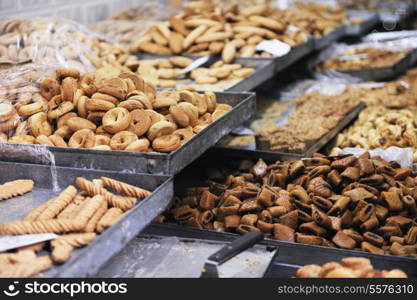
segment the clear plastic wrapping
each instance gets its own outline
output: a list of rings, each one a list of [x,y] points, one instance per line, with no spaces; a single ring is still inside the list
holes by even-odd
[[[128,53],[119,46],[111,42],[104,37],[73,21],[67,20],[48,18],[16,19],[14,18],[3,21],[0,25],[0,62],[16,64],[28,61],[31,61],[36,64],[49,64],[58,65],[65,68],[76,68],[82,73],[91,72],[98,68],[109,66],[117,68],[123,71],[131,70],[135,72],[139,64],[136,58],[128,55]],[[7,42],[7,52],[2,48]]]

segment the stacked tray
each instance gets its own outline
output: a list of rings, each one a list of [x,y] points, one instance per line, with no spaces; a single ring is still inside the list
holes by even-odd
[[[379,16],[377,13],[369,11],[348,11],[349,19],[355,18],[359,18],[363,20],[363,22],[356,24],[346,24],[346,36],[351,37],[360,37],[366,34],[372,30],[377,27],[380,22]]]
[[[222,137],[247,120],[254,114],[256,101],[255,94],[251,93],[222,92],[216,93],[218,102],[231,105],[234,108],[229,112],[208,126],[186,144],[170,154],[160,153],[130,152],[124,151],[111,151],[55,147],[36,145],[12,144],[4,143],[0,145],[1,159],[4,161],[8,161],[43,164],[49,163],[48,158],[38,154],[44,152],[48,153],[50,151],[54,157],[54,163],[58,166],[62,166],[91,169],[119,171],[130,173],[175,174],[179,172],[213,145]]]
[[[350,75],[350,76],[359,78],[365,81],[376,81],[394,79],[406,72],[406,71],[413,66],[416,61],[417,57],[417,49],[413,49],[404,57],[392,66],[379,68],[367,68],[356,70],[336,71],[339,73]],[[308,69],[311,75],[315,74],[314,68],[321,63],[317,58],[308,61]],[[330,74],[335,71],[326,71],[322,74]]]
[[[215,146],[213,152],[218,153],[218,155],[223,156],[229,154],[242,158],[253,159],[261,158],[272,161],[275,160],[294,160],[303,158],[308,157],[317,152],[321,149],[327,144],[340,132],[355,120],[359,114],[366,106],[363,102],[361,102],[349,112],[345,116],[335,127],[326,134],[308,146],[303,153],[291,153],[265,150],[260,147],[254,150],[250,150],[246,149],[229,147],[219,146],[220,145]]]
[[[255,72],[244,78],[238,82],[226,88],[225,91],[230,91],[241,92],[250,91],[263,83],[273,77],[275,65],[271,59],[244,58],[238,57],[232,63],[241,64],[243,67],[254,68]],[[140,53],[136,55],[141,59],[149,59],[168,58],[173,56],[171,55],[160,55],[144,54]],[[221,59],[219,56],[212,56],[202,67],[208,67]],[[197,85],[191,80],[182,80],[180,84]],[[183,57],[187,57],[193,59],[198,59],[199,56],[186,55]]]
[[[150,196],[142,200],[119,221],[101,234],[90,244],[86,247],[74,250],[70,260],[60,266],[55,266],[39,276],[52,277],[85,277],[93,274],[114,255],[118,252],[148,224],[165,209],[173,195],[173,181],[171,177],[155,175],[139,174],[125,174],[108,171],[99,171],[60,167],[53,168],[41,165],[0,162],[0,168],[9,171],[0,173],[0,181],[3,182],[20,179],[31,179],[35,181],[35,186],[32,192],[12,199],[0,202],[0,224],[21,219],[31,210],[60,193],[55,188],[63,189],[69,185],[74,184],[75,179],[80,176],[89,179],[97,178],[104,176],[123,181],[153,191]]]
[[[327,35],[324,36],[319,38],[315,38],[315,45],[314,49],[317,51],[321,50],[327,47],[338,40],[342,38],[346,35],[346,31],[347,25],[343,24],[342,24]]]
[[[375,269],[401,269],[407,273],[409,277],[417,277],[417,259],[406,257],[400,257],[389,255],[374,254],[366,252],[333,248],[286,242],[269,239],[266,239],[259,244],[276,248],[277,252],[264,276],[271,278],[288,278],[294,276],[298,268],[308,264],[322,264],[333,261],[340,261],[342,258],[351,256],[358,257],[365,257],[370,259]],[[187,239],[197,241],[230,242],[240,236],[236,234],[197,229],[173,224],[151,224],[142,233],[142,235],[161,236],[175,236],[181,239]]]

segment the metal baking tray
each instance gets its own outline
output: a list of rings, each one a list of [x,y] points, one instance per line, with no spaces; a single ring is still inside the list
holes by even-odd
[[[318,51],[329,46],[331,44],[342,38],[346,35],[346,29],[347,25],[343,24],[342,24],[327,35],[324,36],[319,38],[315,38],[315,50]]]
[[[224,91],[228,91],[243,92],[250,91],[254,89],[266,81],[273,77],[274,73],[274,62],[270,59],[262,59],[237,57],[233,63],[238,63],[245,67],[254,68],[255,72],[244,78],[238,82],[233,84],[225,89]],[[140,53],[136,55],[141,59],[149,59],[168,58],[174,55],[160,55],[144,54]],[[183,81],[178,81],[178,83],[190,85],[195,85],[197,89],[202,90],[199,85],[192,80],[181,80]],[[217,61],[220,60],[220,56],[212,56],[207,63],[202,66],[208,67]],[[217,89],[214,83],[212,91],[222,91],[221,85]],[[199,56],[185,55],[183,56],[193,59],[199,58]]]
[[[395,79],[402,74],[412,67],[416,60],[417,50],[413,49],[404,57],[392,66],[377,68],[367,68],[356,70],[337,71],[337,73],[341,73],[349,75],[353,77],[360,78],[365,81],[377,81],[384,80]],[[311,74],[317,73],[314,71],[314,67],[318,65],[319,63],[317,59],[313,59],[308,65],[309,70]],[[323,74],[329,74],[334,71],[325,72],[320,72]]]
[[[0,202],[0,223],[5,223],[23,218],[28,212],[56,195],[69,185],[74,185],[76,177],[80,176],[90,179],[106,176],[139,186],[152,191],[150,196],[142,200],[119,221],[101,234],[89,245],[83,248],[75,249],[69,261],[62,265],[54,267],[44,272],[39,276],[52,277],[85,277],[93,274],[115,254],[119,251],[147,225],[166,208],[173,196],[173,181],[172,177],[156,175],[140,174],[125,174],[107,171],[84,170],[80,169],[61,167],[52,168],[44,165],[0,162],[0,168],[8,171],[0,173],[0,182],[4,182],[19,179],[31,179],[35,181],[35,186],[33,191],[24,195]]]
[[[176,174],[207,150],[211,146],[215,144],[220,138],[227,134],[246,120],[250,119],[255,112],[256,100],[255,93],[220,92],[216,94],[219,103],[226,103],[234,107],[232,110],[211,124],[193,138],[186,144],[170,154],[120,151],[110,151],[43,146],[39,145],[29,145],[0,143],[0,156],[2,160],[28,163],[49,164],[52,159],[57,166],[63,166],[89,169],[123,171],[133,173],[172,174]],[[52,158],[41,154],[45,153],[48,154],[49,150],[52,154]]]
[[[308,146],[306,150],[302,153],[290,153],[274,151],[263,150],[261,149],[251,150],[239,148],[218,146],[218,144],[212,148],[224,155],[228,153],[235,155],[242,158],[252,159],[256,159],[260,158],[271,161],[282,160],[293,160],[300,159],[305,157],[309,157],[313,154],[317,152],[322,148],[329,142],[340,132],[355,120],[359,114],[367,105],[361,101],[357,106],[350,110],[340,122],[331,130],[326,134],[319,139]]]
[[[388,25],[393,24],[395,27],[397,23],[401,23],[411,16],[414,11],[413,3],[401,2],[384,2],[382,1],[379,5],[379,7],[388,9],[390,11],[382,11],[382,10],[378,13],[382,23]],[[387,30],[393,30],[393,28],[388,27]]]
[[[349,19],[355,18],[359,18],[363,20],[363,22],[356,24],[346,24],[346,36],[351,37],[360,37],[366,34],[372,30],[377,27],[380,22],[379,15],[375,12],[367,11],[363,11],[351,10],[347,12]]]
[[[352,256],[369,258],[376,269],[384,269],[389,270],[399,268],[406,272],[409,277],[417,277],[417,259],[410,257],[403,257],[391,255],[383,255],[354,250],[348,250],[303,244],[280,241],[272,239],[264,239],[260,244],[278,248],[278,252],[275,256],[273,261],[264,276],[271,278],[287,278],[295,276],[296,270],[300,267],[307,264],[323,264],[332,261],[339,262],[342,258]],[[210,241],[225,242],[230,242],[236,239],[237,234],[205,230],[173,224],[156,224],[154,223],[145,228],[140,235],[147,236],[175,236],[179,238]]]

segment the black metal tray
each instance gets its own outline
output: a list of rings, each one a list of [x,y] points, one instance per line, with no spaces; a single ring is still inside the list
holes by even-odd
[[[275,67],[274,62],[270,59],[262,59],[237,57],[233,63],[241,64],[242,66],[255,69],[255,72],[244,78],[238,82],[226,88],[224,91],[246,92],[254,89],[266,81],[273,77]],[[140,59],[149,59],[168,58],[176,55],[156,55],[141,53],[137,53],[136,56]],[[218,56],[212,56],[203,66],[207,67],[220,60],[221,58]],[[200,86],[191,80],[186,80],[188,81],[180,82],[189,85],[195,85],[197,89],[201,90]],[[186,57],[193,59],[197,59],[202,56],[182,55]],[[223,91],[219,88],[216,88],[216,85],[214,83],[212,91]]]
[[[404,57],[392,66],[379,68],[369,68],[357,70],[337,71],[337,72],[349,75],[355,77],[360,78],[365,81],[377,81],[395,79],[399,76],[406,72],[415,63],[417,54],[417,50],[413,49]],[[309,70],[311,74],[315,73],[314,69],[319,63],[317,59],[313,59],[308,65]],[[329,74],[334,71],[325,72],[318,72],[324,74]]]
[[[0,160],[9,161],[43,164],[50,163],[51,158],[39,155],[50,150],[57,166],[63,166],[92,169],[105,170],[111,170],[135,173],[168,174],[176,174],[207,150],[211,146],[215,144],[219,139],[250,118],[255,113],[256,98],[254,93],[221,92],[216,94],[219,103],[226,103],[234,107],[232,110],[208,126],[186,144],[170,154],[120,151],[111,151],[55,147],[36,145],[11,144],[5,143],[0,144]]]
[[[33,191],[24,195],[0,202],[0,224],[21,219],[31,210],[55,196],[69,185],[74,185],[75,179],[79,176],[92,179],[104,176],[120,180],[153,191],[150,196],[142,200],[119,221],[101,234],[89,245],[83,248],[75,249],[69,261],[62,265],[54,267],[44,272],[39,276],[52,277],[85,277],[93,274],[115,254],[119,251],[147,225],[166,208],[173,196],[173,181],[172,177],[156,175],[140,174],[121,174],[116,172],[104,171],[84,170],[72,168],[60,167],[53,168],[49,166],[30,164],[0,162],[0,167],[3,171],[0,175],[0,182],[4,182],[19,179],[31,179],[35,181],[35,187]]]
[[[378,14],[374,12],[368,11],[356,11],[352,10],[347,12],[350,19],[355,18],[362,18],[363,22],[356,24],[346,24],[346,32],[345,32],[347,37],[360,37],[366,34],[372,30],[377,27],[380,22],[380,19]]]
[[[263,150],[261,149],[251,150],[239,148],[218,146],[218,144],[212,148],[224,155],[228,153],[235,156],[243,158],[252,159],[256,159],[260,158],[271,161],[278,160],[294,160],[303,158],[308,157],[317,152],[333,139],[336,135],[340,132],[355,120],[363,108],[364,109],[366,107],[365,103],[361,102],[359,104],[346,114],[344,118],[331,130],[326,134],[316,141],[309,146],[307,148],[303,153],[290,153],[274,151]]]
[[[314,47],[316,51],[322,50],[322,49],[327,47],[331,44],[342,38],[346,35],[346,25],[342,24],[327,35],[324,36],[319,38],[315,38],[315,47]]]
[[[278,247],[278,252],[266,273],[264,277],[275,278],[286,278],[294,276],[297,269],[302,266],[308,264],[323,264],[332,261],[339,261],[345,257],[364,257],[369,258],[376,269],[384,269],[389,270],[399,268],[406,272],[409,277],[417,277],[417,259],[408,257],[402,257],[390,255],[373,254],[367,252],[326,247],[279,241],[271,239],[266,239],[259,244]],[[150,224],[140,235],[159,236],[174,236],[182,238],[223,242],[230,242],[236,239],[237,234],[204,230],[173,224]]]

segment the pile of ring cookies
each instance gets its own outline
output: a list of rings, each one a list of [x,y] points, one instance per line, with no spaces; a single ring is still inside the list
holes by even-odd
[[[222,159],[202,161],[196,167],[202,176],[200,185],[189,186],[178,192],[171,205],[164,214],[157,218],[156,222],[172,222],[201,229],[244,234],[251,231],[259,231],[264,233],[266,237],[283,241],[384,254],[417,257],[417,173],[410,168],[402,167],[395,161],[388,162],[378,156],[372,157],[366,152],[358,157],[346,155],[342,156],[328,157],[318,154],[302,160],[277,162],[268,164],[261,160],[255,162],[248,160],[234,161],[226,158]]]
[[[193,1],[184,5],[185,11],[172,16],[168,22],[153,26],[142,36],[136,41],[132,41],[130,51],[135,52],[139,51],[154,54],[178,54],[183,53],[195,55],[213,55],[220,54],[225,63],[231,63],[236,56],[248,57],[260,55],[268,57],[272,56],[268,52],[256,50],[256,45],[265,40],[276,39],[286,43],[292,47],[294,47],[307,41],[307,33],[300,30],[295,30],[286,23],[282,22],[279,16],[274,16],[274,10],[265,4],[257,5],[242,9],[235,5],[225,9],[221,6],[216,6],[208,1]]]
[[[17,126],[21,132],[27,130],[26,134],[13,135],[7,142],[16,143],[41,144],[60,147],[87,148],[102,150],[121,150],[141,152],[172,152],[182,146],[211,123],[231,110],[231,106],[226,104],[218,104],[214,93],[208,92],[201,94],[190,89],[156,92],[155,87],[133,72],[125,72],[113,78],[99,80],[93,72],[82,75],[75,69],[57,69],[56,76],[44,78],[40,84],[40,91],[43,101],[22,105],[2,104],[2,125],[11,130]],[[8,138],[4,134],[3,142]]]
[[[143,199],[150,195],[150,191],[107,177],[102,177],[91,181],[79,176],[75,182],[81,193],[71,184],[57,196],[45,202],[31,211],[21,220],[14,221],[0,225],[0,235],[15,235],[45,233],[55,233],[60,235],[49,242],[43,242],[28,246],[22,247],[0,254],[0,262],[2,267],[0,271],[0,277],[30,277],[52,267],[53,263],[62,264],[69,260],[74,249],[83,247],[93,242],[96,236],[117,222],[131,209],[135,206],[138,200]],[[50,250],[50,255],[39,255],[41,251],[46,249]],[[11,183],[20,184],[22,179]],[[33,189],[33,181],[30,180]]]
[[[417,162],[417,112],[406,109],[395,110],[386,108],[381,106],[368,107],[360,113],[357,121],[337,136],[336,147],[332,153],[336,153],[340,148],[351,147],[359,147],[368,150],[378,148],[385,149],[389,147],[394,146],[402,148],[407,147],[411,147],[414,153],[413,160]]]
[[[0,62],[10,62],[15,63],[30,60],[36,63],[49,64],[57,64],[72,68],[77,68],[83,73],[100,67],[111,66],[123,71],[136,71],[139,65],[138,59],[134,56],[130,55],[118,45],[112,44],[102,39],[96,34],[79,24],[68,20],[58,20],[45,18],[23,19],[14,19],[6,20],[0,23]]]
[[[380,68],[393,66],[408,54],[409,50],[392,51],[384,49],[372,48],[358,48],[348,50],[343,53],[324,62],[314,68],[318,72],[322,72],[326,70],[344,71],[365,69],[372,68]]]
[[[140,60],[139,72],[143,78],[158,87],[165,88],[171,88],[191,85],[200,90],[224,90],[240,81],[254,72],[255,68],[245,67],[240,64],[227,64],[220,60],[208,67],[200,67],[181,77],[180,72],[185,68],[191,64],[193,60],[189,58],[180,56],[174,56],[169,58],[147,59]]]
[[[296,278],[405,278],[409,277],[403,271],[398,269],[390,270],[375,270],[369,259],[362,257],[347,257],[342,259],[340,263],[336,262],[329,262],[321,266],[316,264],[305,265],[296,271]]]

